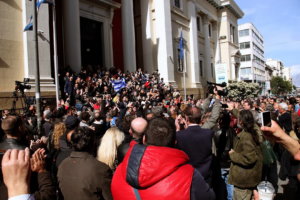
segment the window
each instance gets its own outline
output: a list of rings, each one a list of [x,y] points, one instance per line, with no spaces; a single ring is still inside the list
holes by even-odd
[[[215,64],[211,63],[211,70],[212,78],[214,78],[214,65]]]
[[[241,58],[241,62],[250,61],[251,59],[251,55],[242,55]]]
[[[199,15],[197,18],[197,31],[201,31],[201,18]]]
[[[234,26],[230,24],[230,36],[231,42],[234,42],[235,40],[235,27]]]
[[[212,35],[212,31],[211,27],[212,28],[210,23],[208,27],[209,31],[209,37],[213,36]]]
[[[180,9],[181,9],[181,0],[174,0],[174,6]]]
[[[253,62],[255,62],[261,65],[264,65],[265,64],[264,60],[263,60],[258,57],[254,55],[253,56]]]
[[[251,74],[251,68],[241,68],[240,71],[240,75],[247,75]]]
[[[244,43],[240,43],[240,49],[246,49],[250,48],[250,42],[242,42]]]
[[[246,30],[240,30],[239,32],[239,36],[241,37],[250,35],[249,34],[249,29],[244,29]]]
[[[202,78],[203,74],[203,61],[201,60],[199,61],[200,69],[200,75]]]
[[[255,39],[262,44],[263,44],[263,41],[259,35],[252,30],[252,34]]]
[[[263,56],[264,55],[264,51],[257,45],[253,42],[252,45],[253,43],[253,49],[257,52]]]

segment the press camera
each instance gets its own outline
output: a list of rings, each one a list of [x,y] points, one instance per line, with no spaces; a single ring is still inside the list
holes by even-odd
[[[24,78],[23,82],[19,81],[15,81],[15,91],[16,91],[24,92],[25,89],[29,90],[31,89],[31,85],[28,84],[30,80],[29,78]]]
[[[226,96],[228,95],[228,91],[226,87],[227,86],[226,82],[224,82],[221,84],[211,82],[207,81],[208,87],[208,93],[210,94],[214,94],[214,91],[216,88],[218,95],[222,96]],[[224,89],[222,90],[217,90],[217,86],[221,87]]]

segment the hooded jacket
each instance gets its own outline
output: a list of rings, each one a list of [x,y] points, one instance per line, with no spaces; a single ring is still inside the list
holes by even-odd
[[[170,199],[175,200],[214,199],[214,194],[198,171],[194,169],[191,165],[187,164],[189,157],[182,151],[174,148],[154,146],[148,146],[132,143],[123,161],[117,168],[112,181],[111,189],[114,200],[141,200],[163,200]]]

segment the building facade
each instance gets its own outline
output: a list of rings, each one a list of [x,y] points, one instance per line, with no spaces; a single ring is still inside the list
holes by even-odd
[[[57,0],[55,6],[44,4],[40,7],[38,14],[40,75],[42,91],[55,91],[54,74],[54,65],[57,58],[60,77],[68,70],[79,72],[82,67],[95,70],[108,69],[112,67],[119,68],[125,71],[135,71],[138,67],[150,73],[157,69],[164,81],[179,88],[183,88],[183,73],[178,69],[184,64],[186,75],[186,83],[189,93],[204,95],[204,89],[207,81],[227,82],[231,80],[237,80],[240,66],[240,55],[238,41],[237,20],[243,16],[243,12],[233,0],[96,0]],[[5,84],[0,84],[0,93],[14,91],[14,81],[29,78],[34,82],[35,56],[33,46],[33,35],[31,31],[22,32],[32,13],[32,1],[24,0],[1,0],[0,5],[0,24],[5,28],[0,30],[0,76]],[[180,63],[178,59],[178,52],[179,40],[181,33],[184,39],[184,46],[185,52],[184,63]],[[57,42],[54,46],[54,30],[57,36]],[[57,50],[57,57],[54,53],[55,46]],[[57,16],[54,24],[54,12]]]
[[[119,55],[113,55],[119,58],[124,58],[122,62],[114,62],[115,67],[124,69],[124,71],[133,71],[140,68],[150,73],[157,69],[165,82],[173,85],[181,89],[184,87],[184,73],[181,71],[185,71],[186,85],[189,94],[196,94],[204,97],[204,89],[206,85],[206,81],[228,82],[230,80],[237,80],[240,63],[240,54],[238,48],[237,20],[243,16],[243,13],[238,6],[233,0],[168,0],[164,1],[156,0],[132,0],[128,1],[122,1],[121,11],[123,52],[119,52]],[[183,63],[179,59],[179,41],[182,34],[185,52]],[[118,17],[114,19],[117,21]]]
[[[272,66],[273,72],[272,76],[279,76],[283,78],[283,72],[284,66],[283,62],[279,61],[280,60],[271,59],[267,59],[266,62],[266,64],[270,66],[271,68]]]
[[[293,82],[291,72],[291,68],[287,67],[286,66],[283,70],[283,79],[291,82],[292,83]]]
[[[265,88],[263,90],[263,94],[266,95],[270,95],[271,93],[271,81],[273,72],[273,68],[270,66],[266,64],[265,65]]]
[[[252,82],[258,83],[261,87],[263,91],[265,87],[266,73],[265,69],[264,46],[264,42],[263,37],[252,23],[246,23],[238,26],[239,34],[239,43],[241,55],[240,79],[241,81]]]

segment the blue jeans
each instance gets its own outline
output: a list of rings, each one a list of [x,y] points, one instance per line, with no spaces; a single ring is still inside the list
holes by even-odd
[[[232,200],[233,198],[233,196],[234,186],[230,184],[228,184],[228,181],[229,169],[222,168],[221,170],[221,174],[222,178],[226,184],[227,192],[227,200]]]

